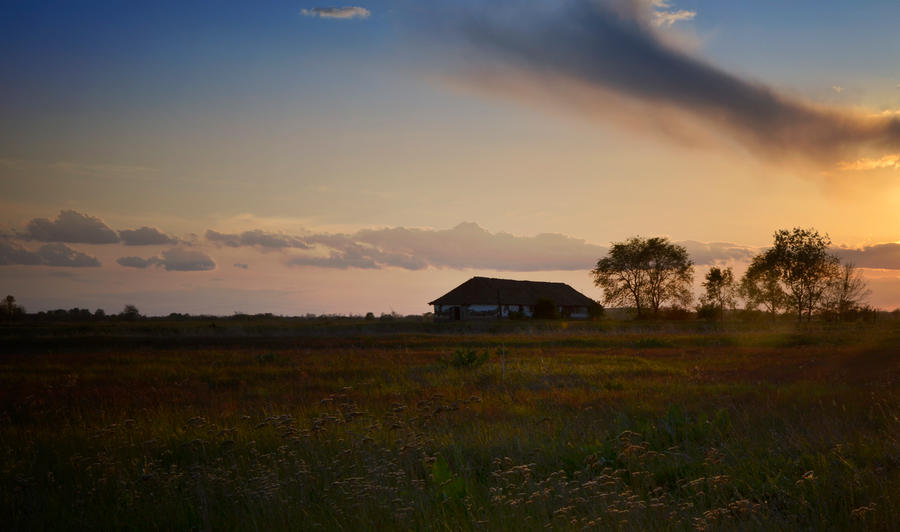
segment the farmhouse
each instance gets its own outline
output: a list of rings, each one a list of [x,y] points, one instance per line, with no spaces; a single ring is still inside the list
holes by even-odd
[[[460,320],[486,318],[506,318],[517,315],[529,316],[533,314],[535,304],[542,299],[548,299],[556,304],[560,315],[571,318],[588,318],[591,307],[597,303],[564,283],[524,281],[479,277],[474,277],[429,304],[434,306],[435,320]]]

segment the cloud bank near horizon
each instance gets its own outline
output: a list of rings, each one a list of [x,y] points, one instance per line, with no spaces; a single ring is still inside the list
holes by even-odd
[[[151,266],[161,267],[167,271],[191,272],[196,271],[208,271],[216,269],[216,263],[209,255],[197,250],[176,247],[163,251],[161,255],[148,258],[133,256],[121,257],[115,262],[124,267],[145,269]]]
[[[882,243],[858,248],[838,247],[832,248],[832,253],[839,257],[844,262],[851,263],[860,268],[896,270],[900,270],[900,243]]]
[[[298,235],[254,229],[238,232],[222,232],[210,229],[205,232],[205,244],[220,248],[251,248],[260,252],[282,253],[281,262],[290,266],[308,266],[343,270],[352,268],[372,270],[392,268],[414,271],[430,268],[463,269],[520,272],[589,270],[598,259],[606,255],[609,247],[560,233],[546,233],[523,237],[505,232],[491,232],[472,222],[463,222],[450,229],[395,227],[364,229],[351,233],[306,232]],[[0,265],[78,267],[101,266],[97,258],[68,247],[65,243],[77,243],[130,246],[166,245],[171,247],[152,257],[124,256],[115,261],[121,266],[142,269],[154,266],[170,271],[208,271],[216,268],[216,261],[202,250],[204,241],[186,242],[153,227],[143,226],[138,229],[115,231],[99,218],[72,210],[62,210],[54,220],[35,218],[28,222],[23,233],[0,236]],[[686,248],[697,266],[736,264],[748,262],[761,248],[733,243],[685,240],[676,242]],[[834,246],[832,252],[844,261],[869,269],[900,270],[900,243],[881,243],[862,247]],[[36,250],[24,246],[30,241],[48,242]],[[248,269],[246,261],[238,259],[235,268]]]
[[[284,249],[291,248],[308,249],[310,246],[300,238],[282,233],[267,232],[260,230],[251,230],[240,233],[223,233],[208,229],[204,237],[209,241],[217,245],[221,245],[234,248],[245,246],[250,246],[265,250],[266,249]]]
[[[207,232],[207,240],[232,247],[252,247],[260,251],[300,249],[300,253],[288,255],[286,263],[291,266],[308,266],[337,269],[369,269],[399,268],[413,271],[429,268],[468,269],[517,272],[542,271],[567,271],[588,270],[608,252],[608,247],[559,233],[547,233],[530,236],[519,236],[504,232],[493,233],[472,222],[464,222],[446,230],[399,227],[364,229],[351,234],[335,233],[312,233],[295,236],[256,230],[227,236],[212,230]],[[697,267],[746,263],[765,248],[726,242],[705,242],[687,240],[674,243],[684,246]],[[900,244],[888,243],[859,248],[833,247],[832,253],[863,268],[900,270]],[[272,241],[273,247],[260,246],[260,242]],[[251,233],[255,238],[240,238]]]
[[[23,266],[47,266],[73,268],[88,267],[100,267],[102,263],[96,258],[75,250],[61,243],[52,243],[46,244],[34,251],[28,249],[14,242],[4,239],[0,239],[0,266],[18,265]]]
[[[361,230],[351,234],[333,233],[313,233],[295,236],[256,230],[237,234],[228,234],[210,230],[206,234],[207,241],[230,247],[252,247],[261,251],[276,249],[302,249],[302,253],[290,255],[286,262],[289,266],[308,266],[337,269],[368,269],[399,268],[409,270],[419,270],[427,268],[474,269],[517,272],[538,271],[568,271],[587,270],[608,251],[607,247],[559,233],[547,233],[530,236],[519,236],[504,232],[491,233],[473,222],[463,222],[452,228],[443,230],[400,227]],[[755,248],[729,243],[708,243],[686,241],[682,242],[698,265],[747,260],[756,252]]]
[[[100,218],[73,210],[61,210],[55,219],[51,220],[47,218],[32,218],[25,226],[24,231],[17,235],[24,239],[45,242],[94,244],[112,244],[121,243],[128,246],[163,245],[173,245],[179,243],[178,239],[169,235],[154,227],[145,226],[135,229],[114,230]]]
[[[866,161],[881,161],[900,152],[900,117],[895,113],[866,114],[842,108],[816,105],[787,95],[771,87],[737,76],[671,45],[658,29],[693,17],[695,13],[669,9],[672,3],[655,0],[564,0],[552,3],[524,0],[498,5],[470,7],[465,15],[452,17],[457,36],[474,49],[463,81],[503,96],[535,98],[604,120],[616,119],[666,133],[683,141],[687,130],[724,133],[767,161],[799,162],[824,170],[867,169]]]

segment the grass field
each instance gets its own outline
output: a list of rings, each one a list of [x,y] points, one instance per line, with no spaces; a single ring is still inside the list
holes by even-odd
[[[900,322],[796,330],[791,326],[762,330],[735,325],[513,323],[442,329],[439,324],[343,323],[275,326],[159,323],[114,327],[7,329],[0,334],[0,505],[5,529],[336,530],[532,530],[900,529]]]

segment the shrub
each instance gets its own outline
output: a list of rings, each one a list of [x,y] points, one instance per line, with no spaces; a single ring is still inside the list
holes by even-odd
[[[697,316],[699,319],[714,320],[718,319],[721,315],[719,308],[709,303],[698,305],[697,310]]]
[[[442,361],[446,364],[453,367],[461,369],[475,368],[485,363],[489,359],[489,354],[486,350],[479,354],[476,349],[457,348],[450,357],[451,358]]]

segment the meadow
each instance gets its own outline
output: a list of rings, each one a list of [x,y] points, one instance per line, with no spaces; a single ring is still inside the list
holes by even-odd
[[[833,326],[780,324],[510,322],[475,325],[389,322],[159,322],[102,326],[50,325],[0,329],[0,510],[6,530],[87,529],[152,530],[899,530],[900,516],[900,321]]]

